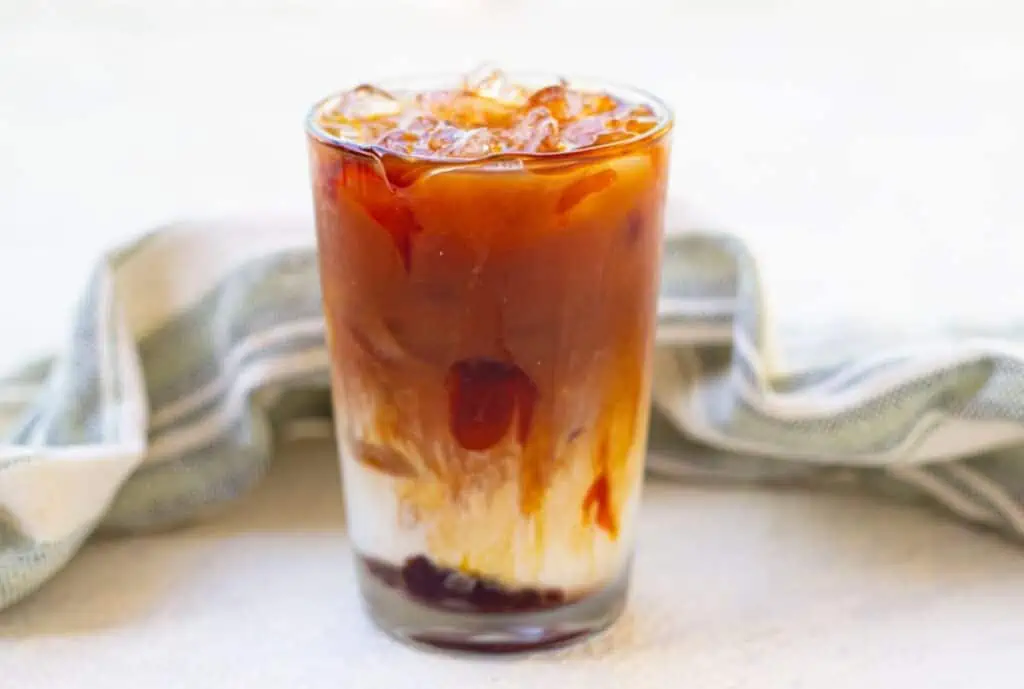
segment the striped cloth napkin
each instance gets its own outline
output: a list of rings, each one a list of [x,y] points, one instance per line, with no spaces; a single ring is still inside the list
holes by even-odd
[[[313,234],[306,221],[243,220],[164,228],[110,254],[96,267],[80,299],[66,346],[57,357],[29,365],[0,384],[0,608],[44,585],[97,530],[140,531],[176,525],[237,497],[261,478],[273,454],[274,440],[298,424],[324,423],[331,410]],[[766,354],[768,333],[755,264],[742,244],[728,235],[706,234],[671,235],[667,240],[660,305],[649,466],[652,472],[685,480],[721,480],[856,489],[941,508],[967,521],[1020,539],[1024,533],[1024,350],[1010,343],[961,339],[908,348],[873,346],[871,352],[778,374]]]

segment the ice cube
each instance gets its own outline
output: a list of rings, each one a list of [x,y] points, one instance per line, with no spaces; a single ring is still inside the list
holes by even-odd
[[[474,93],[461,93],[452,98],[449,102],[436,104],[433,113],[435,115],[465,129],[485,127],[502,128],[511,124],[518,112],[518,108]]]
[[[464,92],[457,89],[437,89],[433,90],[428,90],[415,94],[415,100],[416,106],[421,110],[427,113],[431,113],[436,116],[437,110],[448,105],[459,95]]]
[[[622,103],[620,100],[605,92],[586,92],[581,94],[581,109],[584,114],[591,115],[598,115],[612,112],[621,107]]]
[[[574,119],[582,113],[582,104],[579,92],[568,89],[564,83],[543,88],[533,93],[528,100],[529,108],[545,107],[550,111],[551,115],[560,121],[566,121]]]
[[[499,102],[503,104],[518,107],[523,105],[527,102],[529,94],[523,87],[512,82],[504,72],[498,69],[490,68],[482,68],[466,78],[464,85],[465,89],[476,95],[482,96]]]
[[[503,148],[501,142],[493,132],[486,128],[476,128],[464,133],[460,136],[441,152],[446,155],[461,158],[477,158],[500,152]]]
[[[476,92],[480,84],[499,79],[507,82],[506,74],[500,69],[489,63],[483,63],[464,75],[462,82],[463,89],[467,91]]]
[[[570,123],[563,128],[561,137],[563,146],[569,150],[574,150],[588,147],[608,144],[632,138],[636,133],[628,128],[625,121],[605,116],[592,116]]]
[[[436,117],[413,112],[408,115],[398,123],[398,127],[406,131],[421,137],[429,133],[442,124]]]
[[[399,129],[395,129],[388,132],[378,139],[376,144],[390,151],[403,155],[411,155],[414,151],[420,141],[420,137],[415,133],[405,130]]]
[[[559,150],[559,124],[546,107],[537,107],[529,111],[515,126],[508,134],[510,147],[517,151],[524,152],[554,152]]]
[[[561,131],[561,140],[566,149],[573,150],[594,145],[600,135],[605,129],[604,119],[599,117],[588,117],[567,124]]]
[[[359,143],[368,143],[367,138],[367,130],[359,126],[342,122],[325,122],[322,129],[328,134],[337,138]]]
[[[348,120],[367,120],[386,117],[392,117],[400,113],[401,106],[398,100],[387,91],[368,84],[363,84],[345,94],[339,101],[336,107],[337,112]]]
[[[454,145],[463,134],[462,130],[449,124],[442,123],[427,134],[423,142],[426,149],[431,153],[439,153],[447,150]]]
[[[645,104],[621,107],[612,115],[612,121],[617,128],[634,135],[643,133],[655,127],[659,124],[660,119],[651,107]]]

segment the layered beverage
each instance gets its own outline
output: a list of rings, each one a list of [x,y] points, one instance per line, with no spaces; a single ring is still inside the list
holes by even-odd
[[[323,296],[348,528],[359,562],[361,586],[372,618],[393,634],[435,645],[473,650],[516,650],[565,641],[609,624],[623,607],[643,467],[671,119],[662,103],[633,90],[557,80],[514,78],[493,72],[470,78],[352,89],[319,102],[310,115],[309,130]]]

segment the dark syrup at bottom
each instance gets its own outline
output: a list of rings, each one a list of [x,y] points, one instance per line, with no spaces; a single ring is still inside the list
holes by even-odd
[[[361,557],[360,561],[364,571],[391,588],[399,590],[413,600],[433,608],[456,612],[489,613],[522,613],[539,612],[556,608],[575,602],[580,598],[570,598],[562,589],[521,588],[515,589],[508,588],[492,580],[470,576],[452,569],[437,566],[426,557],[419,555],[407,559],[403,566],[399,567],[374,559]]]

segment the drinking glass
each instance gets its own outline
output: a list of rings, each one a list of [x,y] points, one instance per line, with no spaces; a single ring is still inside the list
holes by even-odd
[[[618,617],[625,604],[645,454],[671,115],[660,100],[634,89],[576,80],[570,83],[646,106],[658,124],[633,139],[562,153],[509,153],[474,159],[406,156],[348,140],[317,120],[315,106],[307,125],[315,205],[319,260],[348,531],[354,550],[362,599],[371,618],[388,633],[416,644],[462,651],[509,652],[559,645],[605,628]],[[393,89],[437,89],[442,82],[409,80]]]

